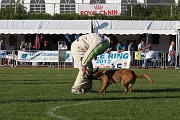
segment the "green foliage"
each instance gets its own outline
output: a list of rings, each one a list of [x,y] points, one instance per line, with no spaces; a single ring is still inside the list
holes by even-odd
[[[128,4],[123,7],[127,8],[123,10],[120,16],[107,16],[100,14],[96,14],[93,16],[84,15],[80,15],[76,13],[69,13],[57,14],[51,15],[46,13],[42,13],[38,14],[27,12],[27,8],[22,5],[24,4],[19,3],[19,1],[15,4],[17,5],[10,5],[5,7],[7,8],[2,8],[0,11],[0,19],[36,19],[63,20],[85,20],[92,19],[111,20],[154,20],[179,20],[180,18],[180,13],[179,6],[174,5],[176,4],[168,5],[155,5],[148,7],[146,5],[138,4],[136,5],[132,4]]]

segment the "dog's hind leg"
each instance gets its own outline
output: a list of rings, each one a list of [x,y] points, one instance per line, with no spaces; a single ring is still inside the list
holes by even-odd
[[[121,84],[123,85],[125,89],[123,93],[124,94],[126,94],[128,91],[128,85],[123,83]]]
[[[131,93],[132,91],[132,84],[129,84],[128,88],[128,92]]]

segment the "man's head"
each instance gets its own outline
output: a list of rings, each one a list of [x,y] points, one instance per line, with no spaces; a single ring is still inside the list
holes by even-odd
[[[110,42],[110,47],[112,47],[113,48],[118,42],[118,38],[117,40],[116,36],[112,35],[109,36]]]
[[[147,47],[148,49],[152,49],[152,45],[150,44],[148,44]]]
[[[132,41],[128,44],[133,44],[133,41]]]
[[[173,41],[171,41],[171,45],[173,45],[174,47],[175,43],[174,41]]]
[[[144,45],[145,41],[145,38],[142,38],[141,40],[141,44],[142,42]]]
[[[4,42],[5,38],[3,36],[0,41],[3,42]]]
[[[122,42],[120,40],[119,45],[122,45]]]

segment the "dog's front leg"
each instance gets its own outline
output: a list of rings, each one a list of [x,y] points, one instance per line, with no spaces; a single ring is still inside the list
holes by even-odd
[[[99,95],[101,93],[105,90],[106,93],[106,89],[108,86],[107,81],[103,80],[103,85],[99,92],[98,91]]]

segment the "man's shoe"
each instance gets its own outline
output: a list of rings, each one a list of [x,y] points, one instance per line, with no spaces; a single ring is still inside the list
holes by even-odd
[[[75,90],[73,89],[72,88],[71,93],[76,94],[82,94],[82,91],[80,90]]]

